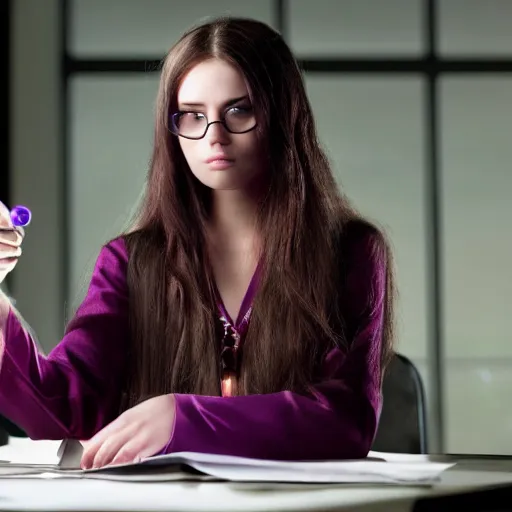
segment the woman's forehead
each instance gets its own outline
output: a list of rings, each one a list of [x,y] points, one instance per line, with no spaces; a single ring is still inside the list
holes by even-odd
[[[196,65],[187,73],[182,81],[178,91],[178,103],[182,103],[209,106],[218,106],[223,105],[235,98],[240,98],[248,95],[248,90],[246,82],[242,73],[234,66],[220,59],[210,59]]]

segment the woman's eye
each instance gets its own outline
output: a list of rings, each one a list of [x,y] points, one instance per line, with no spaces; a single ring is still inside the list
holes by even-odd
[[[204,120],[205,117],[203,113],[197,112],[182,112],[180,116],[180,120],[185,122],[194,121]]]
[[[228,110],[228,114],[233,115],[246,115],[252,113],[252,107],[236,106],[238,107],[233,107]]]

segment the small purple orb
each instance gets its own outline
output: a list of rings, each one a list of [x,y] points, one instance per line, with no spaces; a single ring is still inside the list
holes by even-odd
[[[12,222],[14,226],[18,226],[21,227],[26,226],[30,223],[31,219],[31,213],[29,209],[23,206],[20,205],[13,207],[10,213]]]

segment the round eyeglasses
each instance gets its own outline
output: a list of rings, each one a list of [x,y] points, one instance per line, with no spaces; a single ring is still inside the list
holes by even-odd
[[[204,113],[193,111],[179,111],[171,115],[170,131],[174,134],[186,138],[196,140],[203,138],[205,136],[210,125],[217,123],[223,125],[228,132],[235,134],[240,134],[248,132],[255,129],[257,125],[256,117],[252,108],[232,107],[226,111],[220,120],[209,122],[207,117]]]

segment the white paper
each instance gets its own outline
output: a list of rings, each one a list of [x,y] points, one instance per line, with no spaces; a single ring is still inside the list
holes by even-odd
[[[338,461],[304,462],[296,462],[263,460],[201,453],[184,452],[168,455],[164,455],[147,459],[141,463],[148,465],[178,463],[182,463],[206,474],[225,480],[244,482],[266,482],[359,483],[417,484],[429,484],[438,480],[442,472],[455,464],[427,462],[390,462],[383,460],[374,460],[370,459]],[[377,455],[374,451],[373,456]]]
[[[60,461],[59,449],[62,443],[60,440],[32,440],[28,438],[16,437],[10,436],[8,439],[8,444],[0,447],[0,462],[6,462],[14,464],[47,465],[57,465]]]
[[[12,464],[24,464],[36,469],[39,464],[53,467],[30,472],[26,467],[20,467],[20,472],[11,469],[1,468],[0,477],[6,477],[25,472],[26,478],[90,478],[138,482],[149,481],[173,481],[187,479],[204,480],[208,478],[240,482],[330,483],[393,484],[431,485],[438,480],[442,472],[455,464],[431,462],[424,456],[370,452],[367,459],[344,461],[296,462],[266,460],[204,453],[186,452],[150,457],[137,464],[130,463],[83,471],[79,469],[81,446],[78,441],[35,441],[12,438],[10,446],[0,448],[0,460],[8,457]]]

